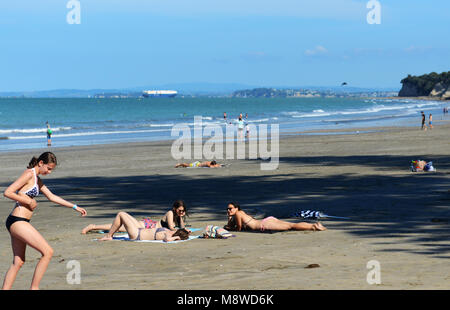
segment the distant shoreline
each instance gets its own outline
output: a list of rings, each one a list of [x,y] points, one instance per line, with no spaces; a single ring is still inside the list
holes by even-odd
[[[424,96],[420,96],[418,97],[371,97],[371,99],[402,99],[400,100],[407,99],[419,100],[428,101],[441,101],[445,102],[448,101],[450,104],[450,100],[447,100],[443,99],[439,97]]]

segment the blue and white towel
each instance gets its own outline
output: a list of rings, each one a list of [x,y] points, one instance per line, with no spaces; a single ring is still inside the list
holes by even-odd
[[[293,214],[294,215],[292,216],[299,217],[306,219],[314,219],[329,218],[346,219],[350,219],[346,217],[340,217],[328,215],[323,213],[324,212],[318,211],[306,210],[304,211],[300,211]]]
[[[171,241],[166,242],[162,240],[138,240],[130,239],[128,234],[126,234],[122,236],[115,236],[114,235],[113,240],[123,241],[142,242],[162,243],[178,243],[193,240],[198,238],[201,236],[189,236],[189,238],[185,240],[181,240]]]
[[[125,241],[140,242],[144,242],[163,243],[176,243],[188,241],[196,239],[202,237],[198,235],[196,236],[188,236],[190,237],[186,240],[182,240],[170,241],[166,242],[162,240],[140,240],[130,239],[128,233],[121,233],[120,236],[113,236],[113,240],[120,241]],[[190,228],[190,229],[192,232],[202,230],[199,228]],[[97,241],[100,239],[93,239],[93,241]]]

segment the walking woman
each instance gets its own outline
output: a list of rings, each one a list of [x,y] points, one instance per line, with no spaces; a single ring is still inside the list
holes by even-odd
[[[41,192],[52,202],[72,209],[78,212],[83,216],[87,214],[85,209],[79,207],[75,204],[71,203],[52,193],[43,183],[38,175],[46,175],[50,174],[57,164],[56,156],[50,152],[40,154],[39,158],[33,157],[24,173],[4,191],[4,196],[16,202],[14,207],[6,222],[6,227],[10,233],[13,255],[13,262],[5,276],[2,289],[11,289],[18,272],[24,263],[26,247],[28,245],[40,252],[42,256],[36,266],[31,284],[30,289],[39,289],[39,285],[51,259],[53,254],[53,249],[36,229],[31,225],[30,221],[37,204],[35,197]]]

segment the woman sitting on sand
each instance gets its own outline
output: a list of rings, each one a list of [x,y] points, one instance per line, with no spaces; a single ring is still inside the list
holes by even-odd
[[[158,228],[142,228],[139,222],[133,217],[129,214],[125,212],[119,212],[114,220],[108,233],[102,238],[98,240],[102,241],[106,241],[113,240],[113,236],[123,225],[131,240],[162,240],[166,242],[171,241],[180,240],[184,240],[188,239],[190,232],[183,228],[176,231],[173,231],[167,228],[162,227]]]
[[[312,224],[304,222],[294,223],[283,221],[271,216],[263,219],[264,220],[258,220],[250,216],[244,212],[236,202],[233,202],[228,205],[227,209],[228,217],[228,223],[224,228],[231,231],[251,230],[264,232],[265,230],[278,231],[295,230],[302,231],[306,230],[317,231],[322,231],[327,229],[319,222]]]
[[[135,220],[139,223],[139,228],[151,229],[152,228],[159,228],[163,227],[175,231],[179,228],[185,228],[184,216],[187,216],[187,208],[183,200],[176,200],[173,204],[172,210],[169,210],[163,217],[160,221],[156,221],[149,218],[144,218],[141,220]],[[110,230],[112,225],[110,224],[90,224],[83,229],[81,233],[85,234],[93,230]],[[124,226],[121,226],[117,231],[121,232],[125,232],[126,230]]]
[[[179,163],[174,167],[177,168],[182,167],[184,168],[191,167],[195,168],[200,167],[206,167],[213,168],[222,167],[222,165],[217,163],[214,159],[213,161],[206,161],[202,162],[198,161],[191,163]]]

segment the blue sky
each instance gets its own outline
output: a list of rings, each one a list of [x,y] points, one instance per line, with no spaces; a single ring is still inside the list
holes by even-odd
[[[401,87],[400,80],[408,74],[450,71],[450,2],[441,0],[377,0],[381,5],[381,24],[368,24],[366,17],[370,10],[366,6],[369,0],[126,0],[81,0],[81,24],[68,24],[66,18],[70,10],[66,7],[68,0],[17,0],[0,2],[0,91],[24,91],[69,88],[85,89],[100,88],[110,89],[180,83],[238,83],[263,86],[335,86],[344,81],[355,87]]]

